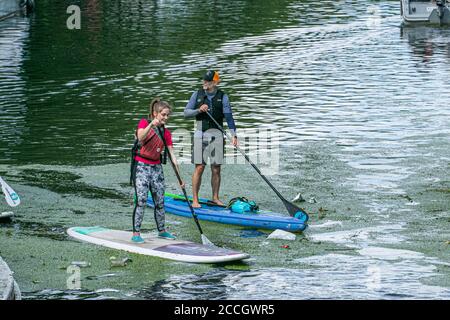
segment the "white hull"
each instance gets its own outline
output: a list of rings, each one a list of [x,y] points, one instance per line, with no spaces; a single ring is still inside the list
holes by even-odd
[[[435,0],[400,0],[401,4],[401,13],[403,20],[405,24],[429,24],[450,25],[450,8],[449,3],[444,0],[437,0],[442,1],[442,5],[438,5]]]

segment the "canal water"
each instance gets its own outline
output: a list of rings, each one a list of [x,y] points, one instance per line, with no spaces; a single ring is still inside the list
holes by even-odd
[[[12,209],[1,199],[0,211],[15,211],[14,220],[0,224],[0,254],[12,269],[26,299],[450,299],[450,29],[433,27],[401,27],[399,1],[216,1],[212,3],[201,1],[55,1],[41,0],[31,17],[17,17],[0,21],[0,175],[20,194],[23,204]],[[192,92],[200,86],[203,73],[210,68],[220,71],[221,86],[229,95],[242,144],[266,171],[273,184],[290,201],[300,192],[306,201],[297,204],[310,213],[310,227],[294,241],[266,240],[269,233],[201,221],[206,236],[217,245],[248,252],[252,257],[244,263],[228,265],[193,265],[120,252],[71,240],[64,231],[69,227],[98,225],[130,230],[133,196],[129,183],[129,157],[136,123],[147,114],[149,101],[157,95],[171,102],[175,108],[168,127],[179,134],[174,139],[182,162],[181,171],[190,191],[189,139],[184,139],[194,123],[183,118],[183,110]],[[254,200],[263,208],[287,215],[283,205],[250,165],[238,161],[224,165],[221,194],[224,201],[240,195]],[[193,220],[167,214],[167,224],[181,239],[201,241]],[[73,3],[81,6],[81,29],[69,30],[67,7]],[[80,269],[80,290],[70,287],[72,261],[86,261],[90,266]],[[272,135],[270,156],[264,156],[265,150],[255,138],[263,131]],[[168,191],[177,192],[177,183],[169,165],[165,167]],[[156,232],[151,211],[145,211],[144,231]],[[111,267],[110,256],[133,260],[124,267]],[[209,174],[207,169],[200,196],[210,197]],[[230,145],[226,153],[233,158]]]

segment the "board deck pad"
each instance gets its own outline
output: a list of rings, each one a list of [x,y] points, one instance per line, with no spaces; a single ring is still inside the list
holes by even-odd
[[[115,249],[123,250],[134,253],[159,257],[178,261],[196,263],[220,263],[243,260],[250,257],[248,254],[228,249],[205,245],[188,241],[180,240],[172,240],[160,238],[156,235],[148,234],[140,234],[145,241],[143,244],[135,243],[131,241],[132,233],[128,231],[116,230],[96,226],[94,227],[76,227],[70,228],[66,231],[70,236],[76,239],[95,244]]]

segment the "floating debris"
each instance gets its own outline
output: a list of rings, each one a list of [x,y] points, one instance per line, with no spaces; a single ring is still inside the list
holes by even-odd
[[[292,233],[280,229],[276,229],[275,231],[270,234],[267,238],[268,239],[276,239],[293,241],[296,239],[296,235]]]
[[[128,263],[133,261],[131,259],[127,257],[125,258],[119,259],[113,256],[111,256],[110,259],[111,267],[125,267]]]
[[[291,201],[294,202],[305,202],[306,200],[302,197],[301,193],[298,193],[295,198]]]
[[[4,212],[0,212],[0,219],[4,219],[6,220],[11,218],[14,214],[12,211],[8,211]]]
[[[84,268],[92,266],[91,265],[91,263],[84,261],[73,261],[72,260],[71,265],[81,267],[79,268]]]
[[[71,210],[72,213],[77,215],[81,215],[86,214],[86,212],[81,210]]]
[[[317,200],[313,197],[311,197],[308,202],[312,204],[317,203]]]
[[[96,275],[92,276],[88,276],[84,279],[91,280],[99,280],[105,278],[115,277],[119,276],[119,274],[113,273],[108,273],[110,274]]]
[[[282,245],[281,248],[288,249],[290,248],[289,245]]]
[[[318,219],[320,220],[326,217],[326,212],[330,210],[326,209],[322,208],[324,207],[320,207],[318,210]]]

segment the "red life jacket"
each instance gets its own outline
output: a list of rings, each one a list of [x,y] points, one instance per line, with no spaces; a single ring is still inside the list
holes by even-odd
[[[136,175],[136,156],[143,158],[150,161],[156,161],[160,160],[162,164],[166,164],[167,154],[164,150],[164,143],[158,135],[153,128],[148,134],[144,141],[140,142],[137,138],[137,129],[135,135],[135,141],[133,146],[131,150],[132,155],[131,159],[130,176],[130,185],[133,185]],[[166,129],[162,128],[163,136],[164,137],[165,130]]]
[[[164,150],[164,143],[153,128],[147,135],[145,139],[139,144],[141,145],[138,149],[136,155],[147,160],[153,161],[157,161],[161,159],[161,155]],[[163,128],[163,134],[166,132]]]

